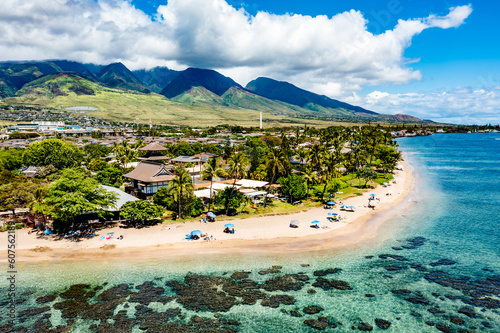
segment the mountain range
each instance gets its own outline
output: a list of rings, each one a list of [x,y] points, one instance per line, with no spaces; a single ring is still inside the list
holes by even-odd
[[[113,99],[140,94],[143,103],[149,100],[159,105],[162,97],[176,103],[176,107],[196,108],[197,112],[202,112],[207,108],[216,109],[222,112],[229,110],[243,111],[248,110],[265,112],[279,117],[283,115],[291,118],[318,119],[346,122],[358,121],[401,122],[417,123],[430,122],[407,115],[389,115],[381,114],[299,88],[290,83],[262,77],[257,78],[243,87],[232,79],[210,69],[189,68],[183,71],[177,71],[164,67],[156,67],[152,69],[132,71],[121,63],[113,63],[106,66],[80,63],[66,60],[24,62],[0,62],[0,98],[9,103],[25,103],[47,105],[64,105],[81,101],[78,96],[99,96]],[[122,115],[124,119],[137,116],[139,104],[128,110],[125,105],[120,111],[128,114]],[[95,97],[84,101],[94,101],[99,109],[112,108],[113,103],[98,103],[99,98]]]

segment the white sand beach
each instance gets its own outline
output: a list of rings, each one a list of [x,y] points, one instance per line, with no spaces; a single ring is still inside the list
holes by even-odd
[[[410,192],[412,181],[411,171],[404,162],[399,164],[403,171],[395,171],[395,182],[386,187],[380,186],[362,195],[344,200],[343,204],[356,207],[355,211],[341,210],[339,203],[332,211],[321,208],[314,208],[306,211],[285,215],[266,216],[209,223],[198,222],[171,224],[164,224],[142,229],[125,229],[117,227],[99,230],[96,237],[76,241],[67,239],[55,240],[50,237],[41,237],[34,234],[27,234],[26,230],[17,230],[16,235],[17,261],[64,260],[90,260],[94,258],[127,258],[141,256],[174,256],[201,253],[239,253],[256,252],[275,253],[295,251],[313,251],[350,245],[376,236],[376,231],[366,223],[376,213],[383,213],[402,202]],[[186,240],[186,235],[195,230],[199,230],[213,239],[209,241],[199,240]],[[373,192],[380,201],[375,210],[367,207],[369,197]],[[346,218],[341,222],[328,222],[327,217],[330,212],[337,213]],[[223,232],[226,223],[234,224],[235,234],[228,234]],[[301,222],[298,228],[290,228],[289,224],[293,218]],[[313,220],[319,220],[319,228],[310,228]],[[109,232],[114,232],[112,239],[106,239]],[[0,243],[5,243],[8,237],[2,237]],[[123,240],[116,239],[123,234]]]

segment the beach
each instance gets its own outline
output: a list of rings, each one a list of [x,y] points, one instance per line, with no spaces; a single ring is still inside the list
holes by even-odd
[[[305,211],[284,215],[265,216],[204,223],[200,222],[189,222],[174,224],[163,224],[141,229],[116,227],[97,230],[97,236],[89,239],[84,238],[77,241],[70,239],[55,240],[51,237],[39,236],[33,233],[29,235],[25,229],[16,231],[18,261],[34,261],[87,260],[109,258],[155,257],[184,256],[200,254],[212,254],[229,253],[233,254],[306,252],[345,247],[381,236],[377,234],[378,225],[395,214],[392,208],[399,205],[403,210],[406,205],[405,200],[413,187],[412,172],[406,163],[402,162],[394,173],[394,181],[388,186],[379,186],[359,196],[346,199],[341,204],[357,207],[354,211],[341,210],[338,202],[335,209],[313,208]],[[186,240],[186,235],[195,230],[199,230],[211,240]],[[327,220],[328,213],[337,213],[344,218],[341,222],[331,222]],[[370,194],[375,194],[378,203],[377,208],[373,209],[367,206]],[[223,232],[226,223],[234,224],[235,234],[228,234]],[[298,228],[290,228],[290,222],[293,218],[301,222]],[[315,220],[320,221],[319,228],[312,228],[310,223]],[[376,213],[378,224],[369,223]],[[123,239],[117,239],[123,234]]]

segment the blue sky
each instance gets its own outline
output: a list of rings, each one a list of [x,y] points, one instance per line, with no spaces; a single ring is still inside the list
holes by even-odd
[[[456,123],[499,123],[500,89],[500,25],[496,16],[500,11],[500,3],[495,1],[389,0],[380,1],[258,0],[99,0],[25,0],[21,3],[15,0],[3,0],[0,4],[0,60],[22,60],[63,59],[104,64],[120,61],[132,69],[166,66],[179,71],[188,67],[212,68],[244,85],[261,75],[290,82],[302,88],[381,113],[406,113],[425,119]]]

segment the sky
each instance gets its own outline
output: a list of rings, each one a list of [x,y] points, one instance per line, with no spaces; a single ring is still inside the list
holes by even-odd
[[[2,0],[0,4],[0,61],[62,59],[101,64],[121,61],[131,70],[165,66],[179,71],[191,67],[214,69],[244,86],[256,77],[266,77],[289,82],[301,88],[377,112],[389,114],[402,113],[441,122],[464,124],[500,124],[500,21],[496,16],[500,10],[500,2],[484,0],[354,0],[348,1],[326,0],[98,0]]]

